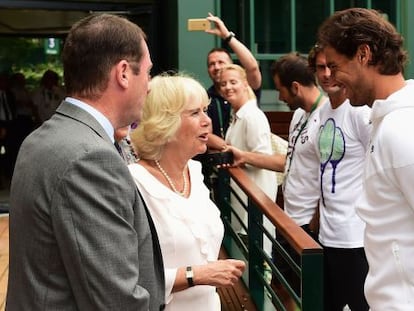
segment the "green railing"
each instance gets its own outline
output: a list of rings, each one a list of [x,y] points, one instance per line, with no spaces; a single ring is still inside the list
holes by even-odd
[[[262,311],[266,310],[266,300],[278,310],[286,310],[282,303],[281,297],[276,294],[269,283],[269,279],[266,275],[265,267],[285,288],[289,295],[296,303],[299,309],[303,311],[323,311],[323,251],[321,247],[286,215],[281,208],[262,192],[248,177],[241,168],[230,168],[229,170],[216,170],[217,178],[212,191],[214,199],[221,212],[226,231],[223,244],[230,257],[242,259],[248,263],[248,268],[243,279],[258,309]],[[241,200],[230,186],[230,179],[232,178],[248,197],[248,202],[244,206],[248,212],[248,224],[244,226],[248,237],[246,241],[232,229],[232,222],[242,222],[234,211],[230,199],[232,192],[237,200]],[[301,286],[299,295],[296,294],[292,286],[279,269],[278,262],[274,263],[270,257],[263,249],[263,236],[272,242],[273,247],[280,257],[284,259],[299,278]],[[263,217],[267,217],[275,227],[277,234],[283,236],[287,241],[289,245],[300,257],[299,266],[294,260],[286,249],[273,236],[272,232],[268,232],[263,225]]]

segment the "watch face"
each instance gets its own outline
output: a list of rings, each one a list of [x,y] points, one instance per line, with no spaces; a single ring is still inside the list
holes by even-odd
[[[194,286],[193,277],[193,271],[191,266],[187,266],[189,267],[186,267],[186,274],[185,274],[188,284],[189,288],[190,287]]]
[[[186,276],[187,278],[191,277],[192,279],[193,275],[193,271],[191,266],[188,266],[186,269]]]

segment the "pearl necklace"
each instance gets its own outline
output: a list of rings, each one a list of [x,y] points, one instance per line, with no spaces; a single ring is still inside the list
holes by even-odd
[[[178,194],[182,196],[185,196],[187,192],[188,185],[187,180],[185,176],[185,169],[184,169],[182,174],[183,178],[183,189],[182,191],[178,191],[175,186],[172,180],[166,172],[161,166],[158,160],[154,160],[155,163],[157,167],[162,174],[165,178],[173,191]]]

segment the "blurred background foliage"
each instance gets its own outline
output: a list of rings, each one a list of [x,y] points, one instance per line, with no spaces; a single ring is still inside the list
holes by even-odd
[[[20,72],[24,74],[26,78],[27,89],[32,90],[39,85],[39,82],[44,72],[48,69],[53,70],[59,74],[61,83],[63,79],[63,69],[59,54],[55,55],[47,55],[45,52],[45,38],[27,38],[5,37],[0,37],[0,72],[4,72],[11,73]]]

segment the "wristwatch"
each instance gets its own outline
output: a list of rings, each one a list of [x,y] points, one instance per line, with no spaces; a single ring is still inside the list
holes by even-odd
[[[188,284],[189,287],[193,287],[194,285],[193,279],[194,275],[193,271],[191,266],[188,266],[187,265],[185,274]]]
[[[234,33],[230,31],[228,36],[222,41],[227,44],[228,44],[235,35]]]

